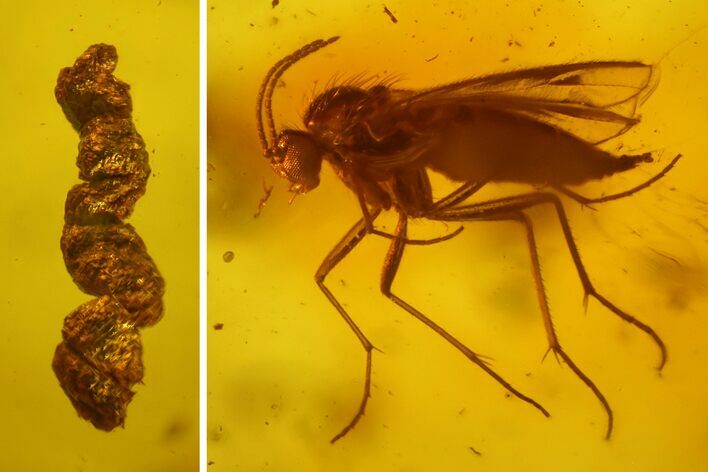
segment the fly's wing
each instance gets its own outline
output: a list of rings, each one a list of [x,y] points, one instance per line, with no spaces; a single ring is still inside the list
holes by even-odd
[[[638,62],[616,62],[590,62],[549,66],[478,77],[422,91],[400,102],[399,107],[417,109],[432,107],[446,107],[454,104],[481,107],[520,114],[536,121],[543,122],[568,132],[592,144],[598,144],[621,135],[639,122],[637,107],[646,100],[658,83],[655,67]]]
[[[565,131],[591,144],[599,144],[624,133],[639,122],[637,108],[653,91],[658,83],[655,67],[638,62],[609,61],[556,65],[477,77],[417,92],[391,89],[391,102],[381,111],[372,113],[364,121],[373,134],[391,135],[395,128],[405,133],[410,139],[406,148],[386,155],[362,156],[371,168],[388,169],[399,167],[414,162],[435,144],[439,130],[449,126],[451,116],[447,111],[463,106],[496,110],[520,115]]]

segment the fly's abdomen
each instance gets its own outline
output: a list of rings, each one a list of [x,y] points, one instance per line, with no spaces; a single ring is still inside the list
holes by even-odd
[[[477,109],[466,111],[465,118],[454,123],[445,130],[438,144],[425,155],[425,162],[428,167],[458,181],[506,181],[536,184],[563,185],[579,184],[591,180],[595,180],[635,167],[638,163],[652,161],[650,154],[616,156],[555,127],[514,114],[492,110]]]

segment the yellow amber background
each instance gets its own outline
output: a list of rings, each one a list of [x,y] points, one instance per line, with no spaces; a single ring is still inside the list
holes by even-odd
[[[377,2],[283,0],[275,9],[267,2],[208,2],[209,315],[208,352],[208,455],[210,470],[395,471],[457,470],[702,471],[708,459],[706,245],[706,219],[708,30],[695,32],[708,23],[708,3],[695,1],[479,2],[385,2],[399,20],[394,25]],[[607,148],[656,152],[661,161],[579,190],[589,195],[623,190],[651,176],[680,151],[685,157],[665,179],[638,195],[588,210],[569,200],[566,208],[587,270],[601,293],[656,329],[668,345],[669,361],[661,376],[657,374],[658,350],[651,340],[591,299],[584,315],[582,289],[551,208],[533,209],[547,290],[559,337],[569,354],[603,391],[616,413],[612,440],[604,440],[606,417],[597,399],[570,371],[550,357],[542,362],[546,343],[522,230],[513,224],[475,223],[454,240],[432,247],[408,247],[394,290],[477,351],[492,357],[494,367],[514,385],[543,404],[552,414],[550,420],[515,398],[438,337],[380,295],[378,279],[387,243],[371,236],[329,276],[329,286],[381,352],[374,352],[372,396],[364,418],[348,436],[332,446],[329,441],[349,420],[359,404],[364,372],[364,353],[357,340],[317,288],[312,275],[328,251],[360,215],[356,200],[325,164],[320,187],[288,206],[287,183],[273,174],[259,149],[254,120],[255,97],[262,77],[274,62],[307,42],[340,34],[343,39],[289,69],[273,98],[277,126],[298,127],[308,100],[329,84],[360,74],[400,74],[402,86],[420,88],[479,74],[557,63],[594,60],[640,60],[661,65],[660,87],[642,108],[643,124]],[[455,228],[415,221],[410,230],[419,237],[440,235]],[[265,183],[276,186],[260,218],[253,218]],[[493,186],[474,198],[481,199],[520,191],[518,186]],[[229,250],[236,257],[228,264],[221,257]],[[378,222],[392,230],[394,218]],[[221,331],[210,329],[214,323],[225,323]]]
[[[2,40],[0,87],[3,97],[2,154],[3,175],[0,242],[2,258],[0,277],[2,316],[0,332],[0,469],[6,471],[197,471],[198,455],[198,4],[195,0],[133,2],[49,1],[16,3],[2,13],[0,36]],[[76,287],[64,267],[59,246],[66,192],[79,181],[75,160],[79,139],[53,98],[58,70],[69,65],[91,44],[105,41],[118,47],[119,59],[116,75],[131,85],[136,127],[146,142],[154,175],[130,220],[146,243],[167,283],[165,318],[155,326],[142,331],[145,370],[144,385],[136,386],[125,427],[110,433],[96,430],[78,417],[51,370],[51,362],[65,315],[90,298]]]

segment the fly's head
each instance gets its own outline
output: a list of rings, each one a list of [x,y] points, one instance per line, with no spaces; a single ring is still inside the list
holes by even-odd
[[[276,132],[272,111],[272,97],[276,84],[285,71],[292,65],[312,53],[336,41],[339,37],[333,37],[326,40],[318,40],[308,44],[277,62],[267,73],[263,81],[258,95],[257,112],[257,121],[259,138],[265,157],[269,159],[271,166],[277,174],[287,179],[291,184],[290,191],[296,195],[307,192],[315,188],[319,183],[319,175],[325,151],[314,138],[311,133],[289,129]],[[269,140],[266,136],[266,126],[268,133]]]
[[[319,177],[323,156],[323,151],[308,132],[286,129],[281,132],[274,147],[267,152],[271,165],[275,172],[288,180],[291,184],[290,191],[296,193],[305,193],[317,187],[319,183]]]

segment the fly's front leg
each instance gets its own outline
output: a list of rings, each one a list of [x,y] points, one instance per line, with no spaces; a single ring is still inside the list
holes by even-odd
[[[536,401],[518,391],[498,374],[477,354],[419,311],[391,292],[391,288],[402,258],[407,230],[407,216],[400,214],[396,232],[396,236],[392,241],[384,263],[380,287],[383,294],[439,335],[456,348],[470,360],[478,366],[516,397],[534,406],[546,416],[550,416],[548,412]]]
[[[570,368],[593,392],[603,406],[608,417],[608,424],[606,432],[606,439],[610,438],[613,427],[613,412],[608,402],[602,393],[592,380],[578,367],[561,346],[554,327],[544,286],[532,222],[528,215],[520,211],[515,211],[507,214],[503,213],[474,219],[484,221],[506,221],[511,220],[521,223],[524,227],[527,237],[527,241],[531,258],[531,263],[538,301],[542,314],[549,348],[556,356],[561,358]]]
[[[330,302],[336,309],[359,340],[366,352],[366,363],[364,389],[358,410],[348,424],[336,435],[331,440],[332,444],[344,436],[353,429],[364,414],[370,392],[372,361],[372,352],[375,348],[324,283],[326,277],[333,268],[346,257],[367,234],[367,223],[363,217],[348,232],[329,253],[321,264],[315,275],[315,279],[318,286]],[[374,220],[380,212],[376,211],[372,216]]]
[[[617,316],[636,327],[650,336],[658,347],[660,351],[660,362],[657,369],[661,370],[665,364],[667,357],[666,349],[662,340],[652,328],[619,308],[598,292],[590,280],[582,262],[579,252],[573,238],[569,223],[561,201],[557,195],[550,193],[532,193],[513,197],[503,198],[449,209],[426,216],[430,219],[444,221],[460,221],[464,219],[482,219],[486,217],[522,210],[542,204],[552,204],[556,211],[569,250],[585,292],[585,302],[590,295]]]
[[[354,192],[357,198],[363,217],[365,227],[368,233],[372,233],[374,229],[373,224],[374,220],[380,211],[380,209],[376,211],[376,215],[372,215],[369,209],[366,199],[361,179],[360,178],[354,169],[350,164],[346,164],[346,174],[350,176],[350,181]],[[384,207],[388,208],[385,204]]]
[[[372,215],[363,193],[361,189],[361,185],[358,178],[352,179],[354,188],[354,192],[357,196],[358,201],[363,215],[363,219],[367,233],[382,237],[389,239],[395,239],[395,235],[376,229],[373,224],[375,217],[379,214],[380,210],[376,210],[376,215]],[[405,243],[413,245],[431,245],[446,241],[453,238],[463,231],[464,227],[461,226],[452,233],[439,237],[428,239],[410,239],[406,238]],[[462,189],[458,189],[458,192]]]

